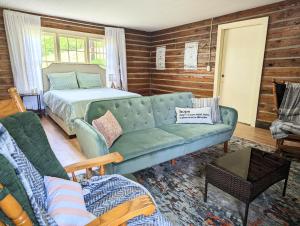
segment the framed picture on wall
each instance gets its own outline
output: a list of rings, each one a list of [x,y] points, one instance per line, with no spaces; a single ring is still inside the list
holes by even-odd
[[[159,70],[164,70],[165,68],[165,58],[166,46],[161,46],[156,48],[156,69]]]
[[[187,70],[197,70],[197,66],[198,48],[198,42],[187,42],[186,44],[185,42],[184,60],[184,69]]]

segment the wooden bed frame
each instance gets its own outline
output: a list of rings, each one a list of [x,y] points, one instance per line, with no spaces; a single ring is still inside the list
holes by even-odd
[[[89,223],[88,226],[108,226],[127,225],[126,222],[131,219],[140,215],[148,216],[154,213],[156,208],[149,196],[143,195],[119,205]],[[99,174],[102,175],[105,173],[105,164],[118,163],[123,161],[123,157],[118,152],[114,152],[103,156],[87,160],[77,163],[65,167],[66,172],[72,174],[72,179],[76,182],[76,177],[74,172],[85,169],[87,173],[87,177],[89,178],[91,174],[91,169],[94,167],[99,167]],[[0,200],[0,208],[7,217],[17,226],[32,226],[33,224],[27,213],[24,210],[15,198],[10,193]],[[22,101],[15,88],[10,88],[8,91],[11,99],[7,100],[0,100],[0,119],[14,114],[18,112],[25,112],[26,110]],[[0,191],[6,188],[0,183]],[[5,225],[0,219],[0,226]]]
[[[42,70],[43,84],[43,89],[44,93],[48,91],[49,91],[50,86],[48,76],[49,73],[53,73],[76,72],[83,72],[88,73],[99,74],[101,79],[102,84],[106,84],[106,78],[105,69],[101,68],[99,65],[93,64],[89,64],[67,63],[52,63],[47,67]],[[53,112],[52,112],[50,108],[46,107],[45,110],[46,110],[46,114],[62,128],[69,137],[70,138],[76,137],[74,131],[71,131],[62,118],[61,118]]]

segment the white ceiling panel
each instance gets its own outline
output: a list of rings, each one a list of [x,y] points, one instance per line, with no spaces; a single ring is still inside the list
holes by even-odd
[[[280,0],[84,0],[0,0],[0,6],[2,7],[49,15],[103,24],[119,26],[148,31],[153,31],[193,22],[219,16],[276,2]]]

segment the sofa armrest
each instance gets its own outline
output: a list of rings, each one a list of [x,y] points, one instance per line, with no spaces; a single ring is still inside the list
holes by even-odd
[[[89,124],[83,120],[79,119],[75,119],[75,129],[76,135],[80,145],[82,152],[89,158],[93,158],[104,155],[108,154],[109,152],[105,139],[102,134]]]
[[[220,106],[221,118],[223,122],[224,123],[233,127],[233,130],[236,126],[238,117],[238,112],[233,108],[222,106]]]

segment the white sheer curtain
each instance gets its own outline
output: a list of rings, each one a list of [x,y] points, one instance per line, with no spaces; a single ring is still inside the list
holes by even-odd
[[[105,27],[105,32],[106,54],[106,79],[108,87],[113,87],[124,90],[127,90],[127,71],[126,52],[125,33],[124,29],[120,28]]]
[[[13,76],[15,85],[20,93],[42,92],[42,87],[41,62],[42,62],[41,55],[41,20],[39,16],[36,16],[18,12],[8,10],[4,10],[3,14],[8,45]],[[36,107],[33,101],[28,101],[31,102],[31,107],[35,108]]]

